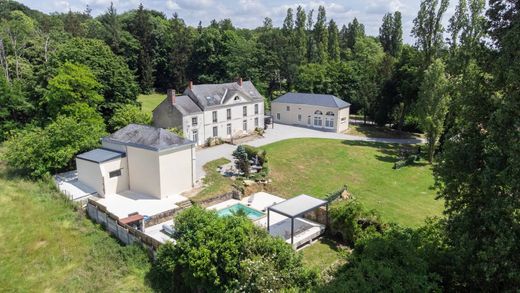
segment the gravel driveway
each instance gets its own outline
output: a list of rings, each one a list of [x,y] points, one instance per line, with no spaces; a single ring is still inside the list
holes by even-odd
[[[328,132],[302,127],[287,125],[275,124],[274,128],[268,128],[265,133],[263,138],[248,142],[247,144],[258,147],[286,139],[297,138],[322,138],[346,140],[374,142],[389,143],[410,144],[423,143],[424,139],[401,139],[379,138],[370,138],[337,133]],[[206,175],[202,167],[209,162],[223,157],[232,160],[231,154],[237,146],[227,144],[223,144],[218,146],[201,149],[196,152],[196,168],[197,176],[199,179]]]

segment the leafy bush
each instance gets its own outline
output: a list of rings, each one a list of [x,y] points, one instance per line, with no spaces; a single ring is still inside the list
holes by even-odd
[[[127,104],[117,107],[113,115],[109,121],[109,125],[110,131],[115,131],[120,129],[128,125],[133,123],[138,124],[150,125],[152,121],[151,115],[142,111],[140,107],[132,104]]]
[[[424,241],[417,232],[411,229],[403,229],[396,226],[378,236],[364,239],[357,242],[354,251],[346,265],[339,269],[335,279],[319,291],[326,292],[381,292],[385,291],[394,292],[425,292],[440,291],[439,284],[440,278],[436,273],[432,273],[426,257],[427,252],[423,247]]]
[[[5,151],[3,158],[11,168],[17,169],[20,173],[36,177],[41,177],[46,174],[53,173],[64,170],[67,167],[71,167],[74,156],[81,152],[89,150],[95,147],[99,144],[99,138],[105,135],[105,126],[102,117],[92,108],[85,104],[80,103],[67,106],[63,109],[64,114],[59,115],[56,120],[44,128],[36,127],[28,127],[16,133],[5,142]]]
[[[353,245],[360,239],[371,236],[371,235],[380,233],[384,230],[384,226],[380,219],[379,215],[373,211],[365,211],[361,204],[355,200],[349,200],[351,201],[342,202],[331,206],[329,214],[330,216],[330,222],[333,233],[334,233],[341,238],[341,240],[351,245]]]
[[[206,142],[206,146],[208,146],[209,147],[218,145],[223,144],[223,140],[221,138],[217,137],[209,137],[211,138],[207,138]]]
[[[294,252],[292,248],[280,239],[269,236],[267,232],[257,227],[245,217],[241,216],[220,217],[214,212],[195,206],[184,211],[176,217],[176,244],[165,244],[159,249],[156,261],[149,275],[150,281],[157,291],[166,292],[178,291],[195,292],[205,292],[240,291],[254,292],[277,291],[287,288],[308,288],[316,284],[317,274],[304,268],[302,264],[301,255]]]

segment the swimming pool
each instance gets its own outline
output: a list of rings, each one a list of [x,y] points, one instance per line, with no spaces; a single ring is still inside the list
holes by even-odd
[[[238,203],[223,209],[222,209],[216,212],[220,216],[227,216],[232,215],[240,211],[242,211],[246,214],[249,219],[254,220],[258,219],[264,216],[264,213],[261,212],[252,208],[246,206],[240,203]]]

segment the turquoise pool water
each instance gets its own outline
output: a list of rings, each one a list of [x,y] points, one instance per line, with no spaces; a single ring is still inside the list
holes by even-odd
[[[223,209],[222,209],[216,212],[220,216],[224,216],[233,215],[233,214],[238,212],[239,211],[244,211],[248,218],[255,220],[260,218],[264,216],[264,213],[261,212],[257,210],[251,208],[239,203],[233,205]]]

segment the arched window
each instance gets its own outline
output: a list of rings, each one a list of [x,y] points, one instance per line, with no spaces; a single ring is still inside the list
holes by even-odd
[[[331,111],[329,111],[325,114],[328,116],[334,116],[334,113]]]
[[[234,99],[234,101],[238,101],[240,99],[239,96],[235,96]]]
[[[321,111],[319,110],[317,110],[313,113],[316,115],[323,115]]]

